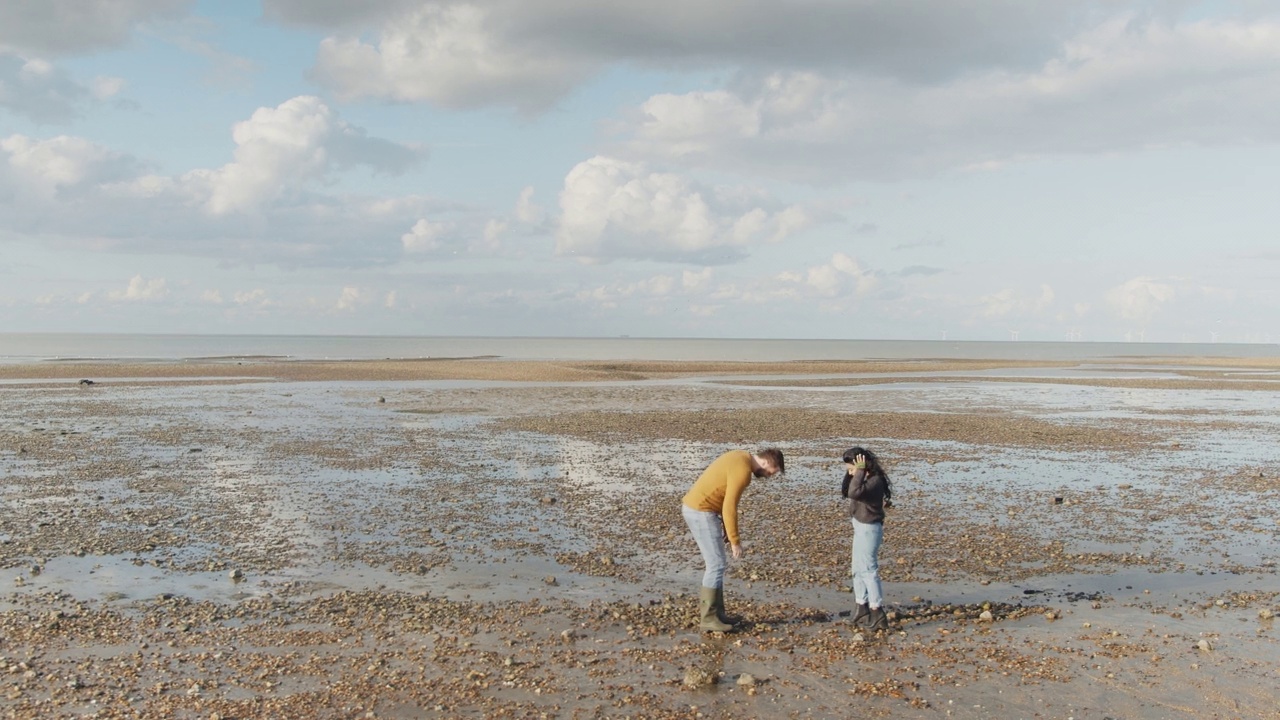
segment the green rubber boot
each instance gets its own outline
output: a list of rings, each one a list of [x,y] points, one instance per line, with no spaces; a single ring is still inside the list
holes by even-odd
[[[733,626],[739,625],[743,620],[739,617],[728,615],[726,610],[724,601],[723,588],[716,588],[715,591],[714,601],[716,606],[717,619],[721,622]]]
[[[727,632],[731,630],[732,626],[721,621],[718,616],[720,607],[717,601],[717,593],[722,591],[716,588],[701,587],[699,608],[700,614],[700,630],[704,632]]]

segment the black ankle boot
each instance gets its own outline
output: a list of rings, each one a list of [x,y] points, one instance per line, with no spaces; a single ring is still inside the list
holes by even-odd
[[[860,625],[865,618],[869,617],[870,613],[867,604],[856,604],[856,610],[851,621],[854,626]]]
[[[888,630],[889,626],[886,614],[882,608],[874,608],[870,610],[868,618],[868,628],[874,631]]]

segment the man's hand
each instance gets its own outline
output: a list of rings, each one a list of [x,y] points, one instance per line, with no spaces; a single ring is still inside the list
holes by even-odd
[[[743,550],[741,544],[732,544],[731,549],[732,557],[736,560],[742,558],[743,554]]]

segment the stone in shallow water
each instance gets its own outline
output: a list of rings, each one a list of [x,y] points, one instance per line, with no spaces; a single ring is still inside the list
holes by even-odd
[[[715,675],[701,668],[695,667],[691,667],[686,672],[683,681],[685,687],[692,688],[696,688],[708,686],[715,684],[717,680]]]

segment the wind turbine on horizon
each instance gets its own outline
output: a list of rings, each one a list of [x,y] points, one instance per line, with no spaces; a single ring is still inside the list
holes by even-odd
[[[1011,335],[1011,341],[1018,341],[1019,337],[1020,331],[1011,329],[1009,331]]]

